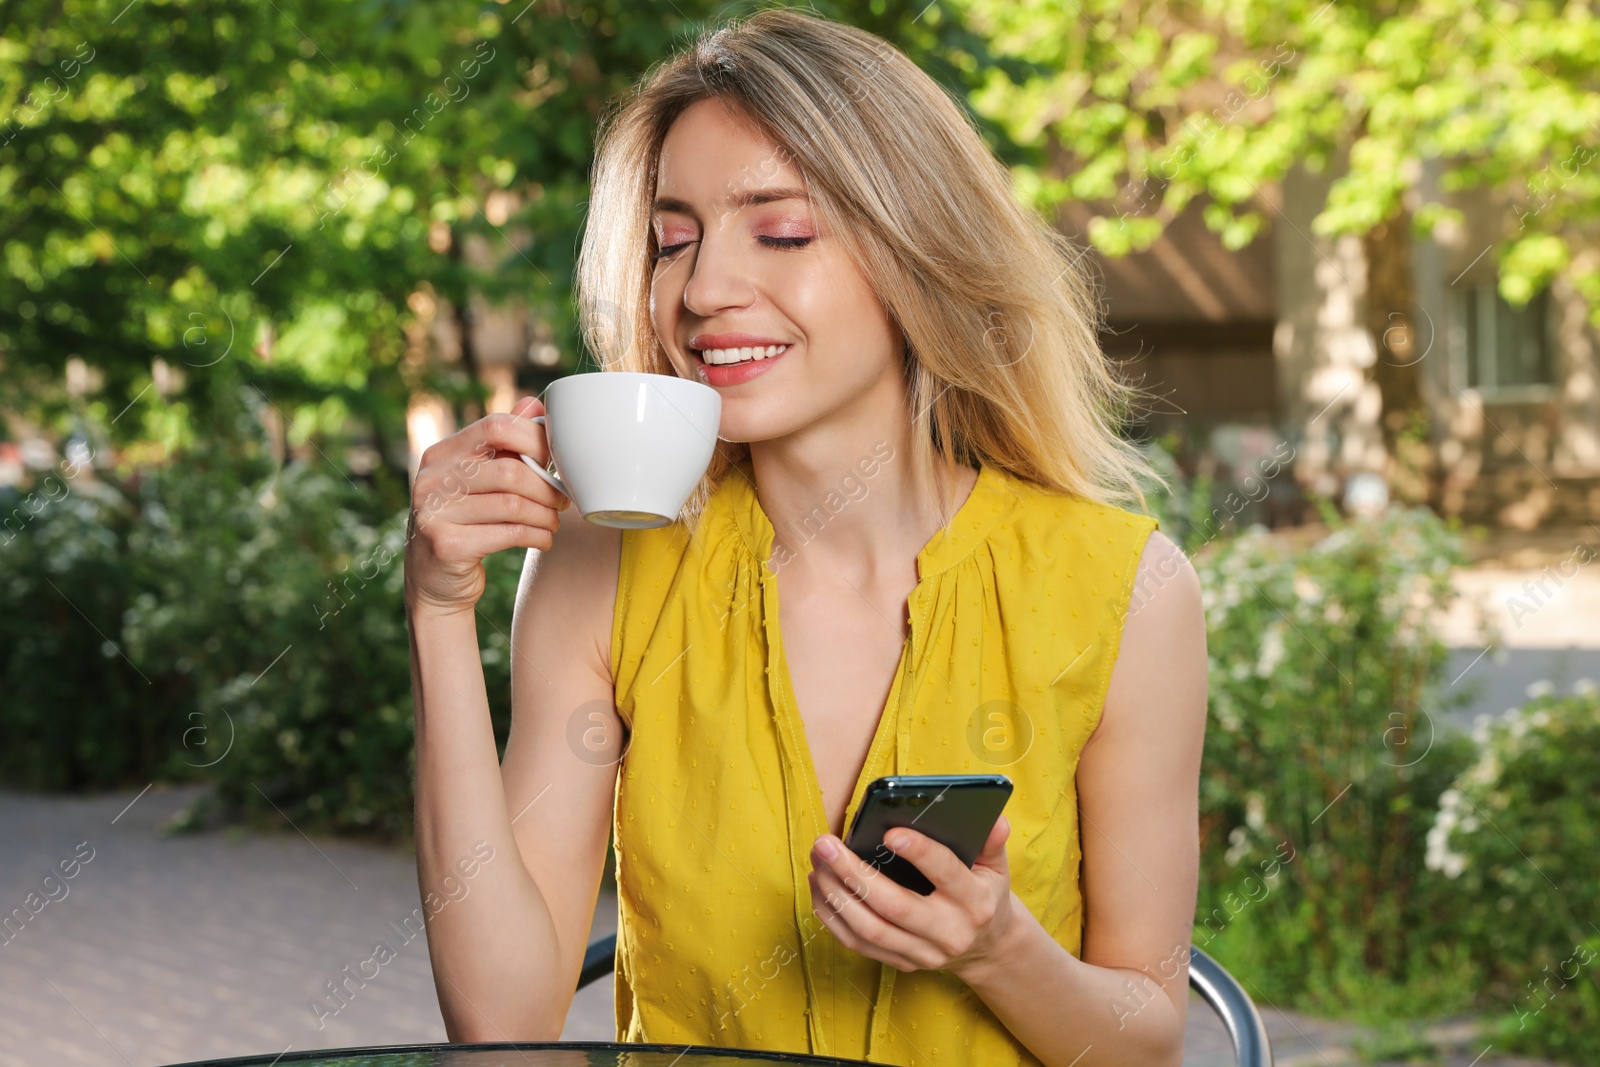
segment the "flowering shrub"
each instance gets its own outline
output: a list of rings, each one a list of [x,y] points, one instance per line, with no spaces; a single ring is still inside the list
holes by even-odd
[[[1556,695],[1545,686],[1527,704],[1494,723],[1482,722],[1475,732],[1480,754],[1443,795],[1427,841],[1427,865],[1448,880],[1465,943],[1488,964],[1487,995],[1509,1012],[1500,1020],[1498,1044],[1575,1063],[1600,1061],[1600,869],[1600,823],[1596,817],[1600,786],[1600,694],[1592,681],[1578,684],[1571,695]]]
[[[1466,739],[1446,731],[1441,712],[1471,695],[1453,691],[1444,675],[1448,651],[1429,625],[1455,598],[1451,571],[1465,559],[1455,528],[1426,511],[1395,509],[1373,520],[1331,520],[1332,532],[1308,548],[1291,550],[1255,527],[1196,561],[1205,588],[1210,661],[1210,714],[1202,779],[1202,889],[1194,941],[1251,978],[1263,993],[1342,1009],[1374,981],[1403,987],[1440,968],[1433,958],[1438,900],[1424,864],[1424,839],[1438,796],[1468,759]]]

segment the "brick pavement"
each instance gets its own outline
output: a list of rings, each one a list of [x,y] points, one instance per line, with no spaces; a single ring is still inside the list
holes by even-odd
[[[445,1040],[423,935],[405,943],[395,929],[419,904],[413,859],[403,851],[329,839],[230,830],[175,837],[161,836],[158,825],[196,795],[196,787],[157,788],[137,797],[134,791],[85,798],[37,796],[0,792],[0,912],[20,906],[64,860],[80,859],[72,878],[52,883],[51,900],[0,951],[0,1067],[148,1067],[198,1059],[297,1050]],[[1268,1021],[1281,1066],[1352,1063],[1347,1046],[1351,1028],[1268,1011]],[[567,1040],[613,1040],[612,985],[604,980],[578,994],[562,1035]],[[367,959],[379,940],[399,950],[364,987],[350,985],[347,1005],[320,1020],[310,1004],[345,967]],[[1202,1004],[1191,1001],[1187,1064],[1219,1067],[1232,1061],[1227,1035]],[[591,937],[615,929],[615,899],[602,893]],[[1511,1067],[1486,1057],[1477,1067]]]

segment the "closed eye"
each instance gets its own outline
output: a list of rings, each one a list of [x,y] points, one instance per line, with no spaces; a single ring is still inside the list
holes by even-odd
[[[660,260],[672,256],[681,250],[696,242],[682,242],[675,244],[663,247],[656,252],[654,256],[654,260]]]
[[[757,240],[767,247],[783,249],[796,249],[805,247],[815,239],[811,236],[784,237],[765,235],[758,235]],[[654,259],[658,261],[672,256],[695,242],[678,243],[662,247],[654,255]]]

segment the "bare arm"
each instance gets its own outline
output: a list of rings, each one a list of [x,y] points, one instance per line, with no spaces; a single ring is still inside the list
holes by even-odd
[[[1133,597],[1100,723],[1080,757],[1077,774],[1086,923],[1081,959],[1073,959],[1034,922],[1019,952],[1035,966],[1013,964],[999,984],[1014,999],[1003,1009],[984,996],[1013,1032],[1048,1062],[1078,1062],[1080,1067],[1120,1064],[1177,1065],[1182,1059],[1187,999],[1188,958],[1198,879],[1198,784],[1207,700],[1207,660],[1201,587],[1191,564],[1168,538],[1156,531],[1148,540],[1140,560]],[[1054,1019],[1070,1003],[1072,1026],[1063,1029]]]
[[[605,708],[608,728],[620,728],[610,701],[609,641],[621,536],[576,518],[558,535],[554,507],[564,501],[507,451],[543,456],[543,435],[531,422],[492,416],[448,439],[433,464],[456,477],[453,488],[444,475],[426,479],[428,457],[418,475],[413,536],[407,550],[407,596],[416,719],[418,873],[441,1012],[451,1041],[557,1040],[571,1001],[598,890],[616,766],[578,758],[565,737],[574,710]],[[489,550],[528,547],[512,634],[512,727],[503,764],[497,757],[477,637],[475,603],[482,590],[481,559]],[[428,508],[427,492],[454,499]],[[514,411],[538,412],[526,399]]]

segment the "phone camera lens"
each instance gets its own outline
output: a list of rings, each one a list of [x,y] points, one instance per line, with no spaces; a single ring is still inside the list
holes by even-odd
[[[898,796],[888,796],[884,802],[886,807],[896,808],[904,806],[905,798]]]
[[[924,795],[916,795],[910,798],[910,804],[915,807],[921,807],[926,805],[929,799]]]

